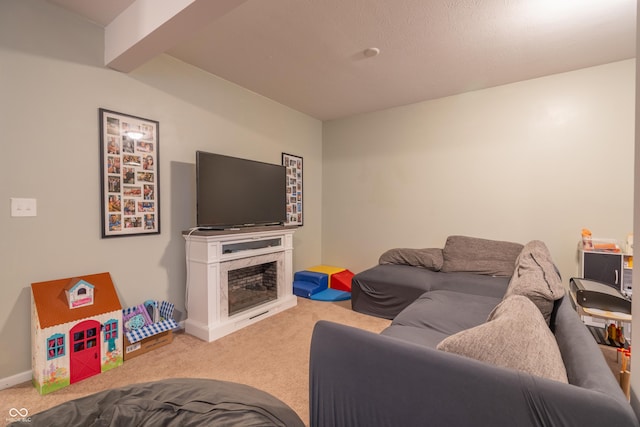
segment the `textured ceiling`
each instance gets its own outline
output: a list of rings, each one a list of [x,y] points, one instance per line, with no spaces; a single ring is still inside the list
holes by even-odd
[[[291,0],[228,0],[229,8],[203,24],[201,11],[199,22],[183,16],[181,27],[162,49],[168,54],[278,102],[322,120],[338,118],[596,65],[635,57],[636,0]],[[107,28],[120,13],[132,4],[151,0],[49,0]],[[377,56],[367,57],[362,53],[368,47],[377,47],[382,52]],[[186,4],[197,0],[180,0]],[[157,8],[167,2],[156,2]]]

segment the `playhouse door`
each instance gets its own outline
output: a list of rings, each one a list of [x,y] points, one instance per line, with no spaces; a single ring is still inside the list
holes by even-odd
[[[71,351],[70,358],[70,383],[74,383],[81,380],[97,374],[101,372],[100,341],[100,322],[93,320],[87,320],[74,326],[70,332],[70,347]]]

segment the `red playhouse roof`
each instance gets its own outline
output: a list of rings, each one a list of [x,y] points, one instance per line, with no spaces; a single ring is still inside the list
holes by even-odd
[[[121,310],[122,308],[109,272],[36,283],[31,284],[33,296],[41,329],[78,320],[113,311]],[[73,279],[81,279],[94,286],[94,301],[93,305],[71,309],[69,307],[65,290]]]

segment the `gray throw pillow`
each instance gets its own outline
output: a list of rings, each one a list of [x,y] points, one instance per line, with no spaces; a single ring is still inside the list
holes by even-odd
[[[514,270],[515,261],[524,246],[517,243],[484,239],[464,236],[449,236],[443,249],[443,265],[441,271],[446,272],[468,272],[472,273],[496,276],[509,277],[513,274]]]
[[[443,256],[441,248],[414,249],[406,248],[395,248],[387,251],[382,254],[379,259],[379,264],[394,264],[407,265],[425,268],[435,271],[439,271],[442,267],[443,263]]]
[[[485,323],[450,336],[446,338],[437,345],[437,349],[471,358],[503,367],[514,369],[561,382],[568,383],[566,371],[555,337],[548,327],[536,306],[525,296],[513,295],[500,303],[489,316],[489,320]]]
[[[534,240],[526,244],[517,259],[514,273],[511,279],[504,298],[514,295],[522,295],[528,297],[539,309],[548,325],[549,324],[555,301],[563,297],[565,292],[560,276],[554,264],[548,249],[542,241]]]

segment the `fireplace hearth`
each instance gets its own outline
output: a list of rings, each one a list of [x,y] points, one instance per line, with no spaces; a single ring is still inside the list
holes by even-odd
[[[284,254],[279,252],[236,259],[220,263],[219,278],[220,299],[219,308],[221,318],[234,318],[238,315],[275,300],[279,297],[278,286],[281,282],[284,286]]]
[[[228,312],[230,316],[234,315],[243,311],[277,299],[277,262],[273,262],[232,270],[228,272]]]

